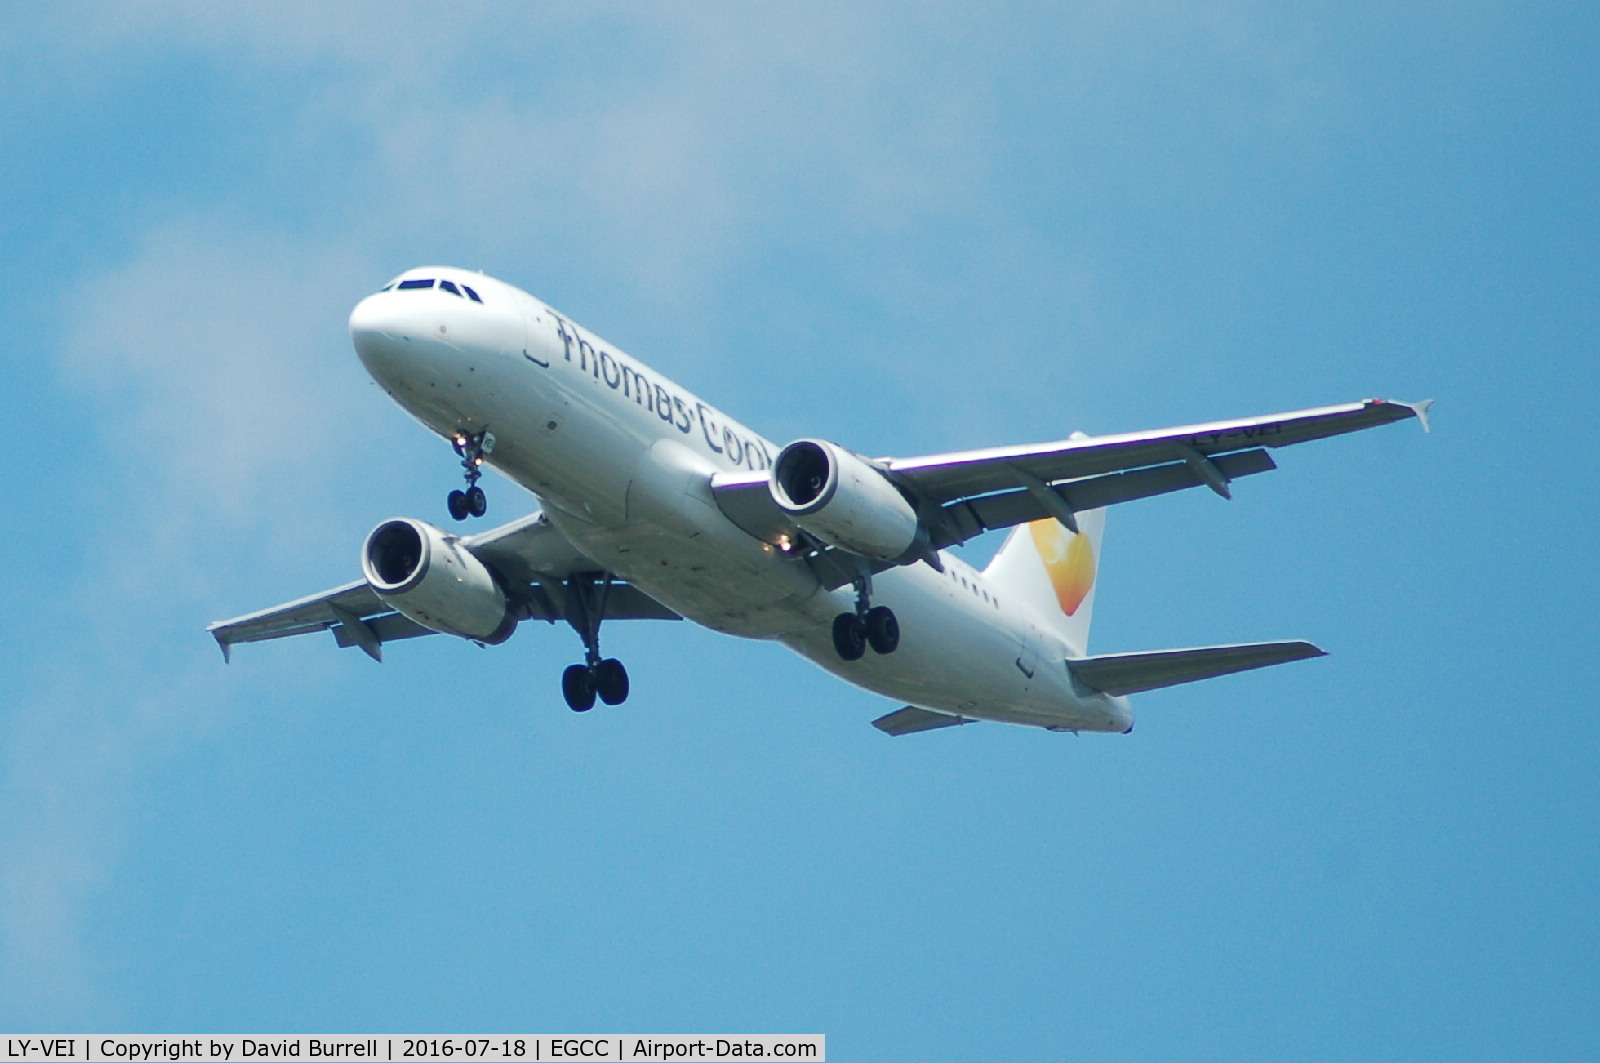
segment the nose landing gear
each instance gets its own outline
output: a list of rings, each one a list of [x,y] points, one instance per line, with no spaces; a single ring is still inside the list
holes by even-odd
[[[627,699],[630,689],[628,674],[623,664],[615,658],[601,658],[598,646],[599,629],[612,579],[608,573],[598,583],[594,575],[572,577],[568,585],[568,620],[584,641],[585,663],[568,666],[563,673],[562,689],[565,702],[574,712],[587,712],[594,706],[596,698],[608,705],[619,705]]]
[[[899,646],[900,632],[896,616],[888,606],[870,606],[871,583],[870,574],[863,570],[854,583],[858,595],[855,612],[843,612],[834,617],[832,636],[835,649],[842,660],[853,661],[861,659],[869,646],[880,655],[892,654]]]
[[[481,517],[486,513],[486,497],[484,491],[476,485],[482,474],[480,467],[485,457],[493,451],[495,442],[493,434],[486,431],[471,434],[459,433],[454,437],[453,446],[457,454],[461,456],[467,490],[452,490],[447,497],[447,507],[453,519],[458,521],[465,520],[468,516]]]

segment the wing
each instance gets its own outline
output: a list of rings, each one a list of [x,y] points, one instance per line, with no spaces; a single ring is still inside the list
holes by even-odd
[[[1075,513],[1201,485],[1229,498],[1231,481],[1277,467],[1267,450],[1372,428],[1415,417],[1427,428],[1428,402],[1412,404],[1377,399],[1275,415],[1092,438],[1081,433],[1059,442],[872,462],[913,501],[933,550],[953,546],[986,532],[1054,515],[1076,531]],[[713,495],[724,514],[747,532],[769,542],[804,542],[805,535],[771,498],[764,473],[719,474],[713,481]],[[830,563],[826,548],[812,553],[820,568],[837,570],[840,586],[855,576],[855,563]]]
[[[569,593],[574,576],[594,576],[599,566],[567,541],[540,512],[483,533],[462,538],[462,544],[497,575],[521,618],[554,622],[567,619],[582,597]],[[339,647],[357,646],[380,661],[382,643],[436,633],[393,610],[362,580],[208,627],[227,659],[234,644],[276,639],[331,629]],[[603,619],[681,619],[677,614],[627,583],[613,582],[603,596]]]

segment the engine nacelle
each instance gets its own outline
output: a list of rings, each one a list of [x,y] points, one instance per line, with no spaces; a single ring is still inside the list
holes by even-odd
[[[830,545],[877,560],[893,561],[903,556],[916,540],[920,521],[910,503],[881,472],[850,451],[826,441],[803,439],[791,443],[780,452],[770,473],[769,488],[776,503],[793,517],[798,526]]]
[[[428,629],[494,645],[510,637],[517,623],[504,592],[484,564],[454,537],[423,521],[402,518],[384,522],[369,534],[362,549],[362,569],[370,586],[386,604]]]

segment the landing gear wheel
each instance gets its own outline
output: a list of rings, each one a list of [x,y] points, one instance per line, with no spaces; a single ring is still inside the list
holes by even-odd
[[[593,685],[601,701],[608,705],[619,705],[627,699],[630,689],[628,676],[623,663],[613,657],[598,662],[593,668]]]
[[[563,673],[562,684],[563,695],[569,707],[576,712],[587,712],[594,706],[596,694],[594,676],[587,665],[577,664],[568,667]]]
[[[872,608],[865,615],[864,622],[866,639],[874,651],[881,655],[891,654],[897,649],[900,639],[900,631],[896,616],[889,607],[880,605]]]
[[[866,624],[854,613],[841,613],[834,619],[832,631],[833,643],[840,658],[846,661],[855,661],[864,656],[867,645]]]
[[[453,448],[460,457],[465,479],[465,491],[452,491],[448,499],[451,516],[457,520],[464,520],[467,516],[482,517],[487,509],[485,493],[477,485],[482,475],[481,467],[487,455],[493,451],[495,443],[493,434],[485,430],[474,433],[457,432],[453,440]]]

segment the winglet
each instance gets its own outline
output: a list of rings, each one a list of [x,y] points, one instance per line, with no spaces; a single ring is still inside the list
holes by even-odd
[[[212,633],[218,644],[224,658],[225,664],[231,663],[231,642],[225,639],[221,631],[213,629]]]
[[[1431,428],[1428,417],[1429,411],[1434,402],[1431,398],[1414,404],[1407,404],[1419,420],[1424,431],[1431,434]]]
[[[1385,418],[1386,422],[1403,419],[1407,416],[1415,416],[1419,421],[1425,433],[1432,433],[1428,414],[1435,400],[1429,399],[1413,403],[1375,398],[1365,401],[1364,405],[1369,408],[1380,407],[1392,410],[1403,410],[1408,412],[1391,418]]]

